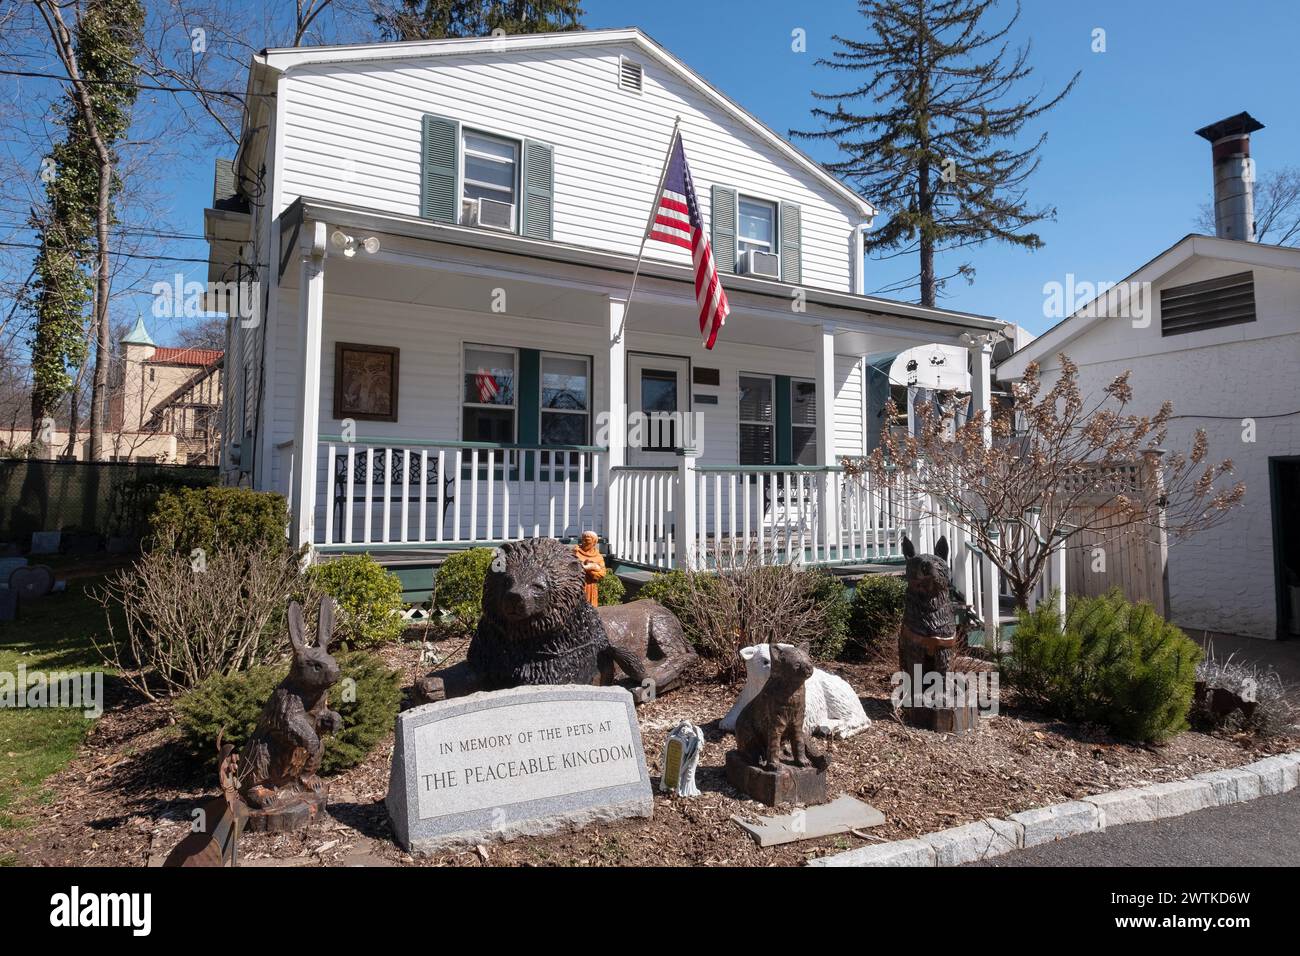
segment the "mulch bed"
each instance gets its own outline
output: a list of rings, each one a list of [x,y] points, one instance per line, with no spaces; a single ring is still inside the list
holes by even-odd
[[[330,816],[306,832],[276,835],[248,834],[240,842],[241,865],[686,865],[795,866],[809,859],[877,841],[900,839],[1118,788],[1185,778],[1204,771],[1232,767],[1300,745],[1293,737],[1263,741],[1186,732],[1160,748],[1118,743],[1100,729],[1055,722],[1023,705],[1004,687],[998,716],[983,720],[978,733],[955,737],[910,729],[894,719],[888,693],[895,665],[885,658],[871,663],[822,665],[856,687],[873,725],[850,740],[831,742],[830,793],[852,795],[881,809],[887,821],[867,837],[850,834],[761,849],[730,818],[771,814],[727,785],[722,767],[733,738],[716,727],[740,689],[712,683],[694,683],[639,709],[647,762],[656,785],[665,734],[679,719],[690,718],[705,728],[706,743],[697,779],[702,795],[690,800],[656,794],[653,818],[444,853],[425,859],[412,858],[393,844],[384,804],[392,750],[391,736],[360,765],[332,779]],[[88,736],[82,754],[67,768],[45,782],[48,798],[38,806],[13,807],[27,825],[0,831],[0,852],[28,865],[144,865],[158,862],[187,833],[192,807],[215,792],[215,781],[180,756],[167,705],[142,703],[118,684],[105,713]],[[383,655],[410,680],[421,674],[417,644],[386,647]]]

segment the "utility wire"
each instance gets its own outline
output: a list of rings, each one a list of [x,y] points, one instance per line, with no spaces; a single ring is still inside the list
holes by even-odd
[[[201,95],[223,96],[241,100],[247,95],[275,98],[275,93],[259,93],[245,94],[199,87],[171,86],[141,83],[134,81],[119,81],[103,79],[90,79],[82,78],[80,82],[90,85],[105,85],[133,87],[139,90],[146,90]],[[71,78],[65,75],[32,71],[0,70],[0,75],[53,80],[61,82],[72,82]]]

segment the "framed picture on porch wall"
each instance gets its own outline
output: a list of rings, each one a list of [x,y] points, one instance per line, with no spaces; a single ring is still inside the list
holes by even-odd
[[[338,420],[349,418],[359,420],[397,422],[398,416],[399,348],[338,342],[335,349],[333,417]]]

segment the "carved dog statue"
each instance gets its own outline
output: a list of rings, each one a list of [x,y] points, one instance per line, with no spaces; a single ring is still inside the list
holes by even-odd
[[[807,733],[842,739],[850,737],[869,727],[871,723],[856,692],[848,682],[819,668],[815,669],[804,685],[805,703],[804,729]],[[740,713],[757,695],[768,679],[771,669],[771,646],[765,643],[743,648],[738,653],[746,665],[747,679],[743,690],[729,711],[719,722],[720,729],[733,732]]]
[[[949,548],[945,536],[936,541],[934,554],[917,554],[911,541],[905,536],[902,542],[902,550],[907,561],[905,575],[907,586],[899,643],[899,661],[901,670],[910,677],[919,663],[923,674],[932,673],[947,674],[956,650],[956,625],[950,593]]]
[[[791,763],[798,767],[809,767],[822,756],[809,740],[804,728],[805,702],[805,683],[815,670],[807,645],[775,644],[770,647],[771,673],[760,691],[742,710],[736,722],[737,749],[745,760],[751,764],[769,769],[778,769],[784,759],[783,746],[789,745]]]
[[[547,684],[613,684],[620,670],[638,684],[633,693],[639,703],[678,683],[685,668],[696,659],[674,615],[657,602],[643,601],[600,609],[600,613],[585,600],[583,570],[572,548],[554,539],[527,539],[504,544],[497,550],[485,580],[481,618],[464,662],[429,675],[416,684],[417,698],[425,702],[457,697],[478,691]]]
[[[289,826],[301,825],[323,808],[328,789],[317,776],[323,754],[323,737],[343,728],[342,715],[328,707],[328,689],[340,679],[340,667],[328,651],[333,629],[334,602],[326,597],[320,604],[318,636],[314,646],[308,643],[301,604],[291,603],[288,617],[293,659],[288,676],[276,687],[239,759],[242,799],[255,811],[271,811],[301,805],[304,817],[294,816]],[[277,828],[255,813],[249,818],[248,829]]]

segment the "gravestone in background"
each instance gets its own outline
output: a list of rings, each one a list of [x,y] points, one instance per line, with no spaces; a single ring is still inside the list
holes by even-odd
[[[624,818],[652,816],[653,798],[632,695],[625,688],[563,685],[521,687],[427,704],[399,714],[387,805],[397,841],[411,852],[428,852],[448,846],[547,833],[559,829]]]

